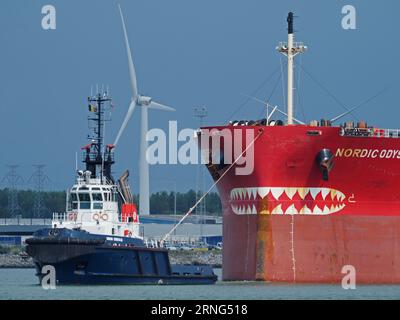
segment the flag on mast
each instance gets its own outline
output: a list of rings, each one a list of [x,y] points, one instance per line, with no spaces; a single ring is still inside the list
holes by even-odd
[[[97,107],[91,104],[89,104],[88,108],[90,112],[97,112]]]

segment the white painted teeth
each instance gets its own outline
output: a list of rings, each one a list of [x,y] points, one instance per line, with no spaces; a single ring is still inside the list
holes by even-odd
[[[240,215],[258,214],[255,202],[259,200],[268,197],[268,202],[276,206],[272,209],[271,214],[282,214],[295,215],[293,214],[324,215],[331,214],[342,210],[345,206],[344,201],[346,197],[341,191],[329,188],[316,188],[294,187],[252,187],[248,188],[235,188],[230,191],[231,208],[234,213]],[[304,205],[299,211],[296,207],[295,203],[302,200],[305,200],[308,195],[307,205]],[[283,203],[280,204],[276,202],[286,202],[289,200],[296,202],[289,205],[285,211],[282,207]],[[316,203],[310,205],[308,201],[316,200]],[[239,203],[244,200],[247,203]]]
[[[285,192],[289,199],[292,199],[295,194],[296,194],[297,190],[297,188],[285,188]]]
[[[298,193],[301,199],[304,200],[305,196],[306,197],[310,190],[308,189],[310,188],[298,188]]]
[[[303,201],[309,193],[314,201],[317,197],[320,194],[323,200],[329,200],[328,195],[330,195],[330,199],[333,201],[343,202],[346,196],[341,192],[337,190],[328,188],[314,188],[292,187],[282,188],[284,187],[252,187],[248,188],[235,188],[231,190],[230,195],[230,200],[250,200],[260,198],[262,199],[270,195],[274,198],[270,200],[279,200],[284,193],[291,201],[297,194]]]
[[[315,205],[314,210],[313,208],[313,213],[316,214],[322,214],[323,213],[322,210],[317,206],[319,205]]]
[[[301,209],[299,213],[302,214],[312,214],[312,211],[306,206],[308,205],[303,205],[305,206]]]
[[[270,192],[270,188],[266,187],[261,187],[257,188],[258,190],[258,195],[262,198],[266,197],[269,192]]]
[[[342,192],[338,191],[337,192],[337,199],[341,202],[343,202],[345,198],[345,196]]]
[[[256,205],[249,206],[251,205],[241,206],[235,205],[231,205],[232,210],[235,214],[240,215],[244,215],[257,214],[257,210],[255,206]]]
[[[310,193],[313,199],[315,200],[317,195],[321,190],[320,188],[310,188]]]
[[[284,188],[278,188],[274,187],[276,188],[271,188],[271,193],[273,197],[277,200],[278,200],[280,196],[281,196],[284,191]]]
[[[288,207],[285,213],[286,214],[292,214],[290,215],[298,214],[298,212],[293,203],[292,205]]]
[[[322,188],[321,190],[321,194],[323,198],[323,200],[325,200],[327,195],[328,195],[331,190],[331,189],[326,188]]]
[[[283,211],[281,207],[282,205],[280,204],[274,208],[271,213],[272,214],[283,214]]]
[[[257,188],[251,188],[251,197],[252,199],[256,199],[257,193]]]

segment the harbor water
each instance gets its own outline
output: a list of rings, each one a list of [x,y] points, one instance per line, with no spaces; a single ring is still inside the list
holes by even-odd
[[[137,286],[133,285],[119,286],[58,286],[54,289],[45,290],[38,284],[34,269],[0,269],[0,300],[16,299],[29,300],[35,299],[40,300],[97,300],[101,299],[120,300],[124,299],[133,300],[168,300],[172,299],[197,300],[254,300],[259,299],[263,300],[290,299],[400,299],[400,285],[360,285],[353,289],[344,290],[340,284],[334,285],[275,284],[256,282],[224,282],[220,281],[215,285],[189,286]],[[221,270],[216,268],[215,273],[221,276]]]

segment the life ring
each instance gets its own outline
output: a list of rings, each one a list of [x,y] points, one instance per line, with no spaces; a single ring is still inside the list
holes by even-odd
[[[99,220],[99,214],[95,213],[94,215],[93,213],[93,219],[97,221]]]
[[[137,220],[137,213],[135,210],[133,213],[133,221],[136,222]]]
[[[101,215],[101,217],[103,221],[107,221],[108,219],[108,214],[105,213]]]
[[[68,219],[72,221],[76,221],[77,217],[77,213],[71,212],[73,213],[69,213],[68,218]]]

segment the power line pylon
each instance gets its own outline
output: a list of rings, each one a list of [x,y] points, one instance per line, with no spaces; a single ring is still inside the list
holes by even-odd
[[[34,184],[35,196],[33,212],[31,219],[31,225],[33,218],[41,218],[48,210],[45,205],[43,199],[43,191],[46,183],[50,181],[49,176],[45,175],[43,169],[46,165],[41,164],[39,165],[33,165],[36,169],[28,181]]]
[[[18,165],[8,165],[9,170],[7,174],[3,177],[2,182],[6,182],[8,191],[8,203],[7,208],[8,214],[11,218],[20,217],[17,215],[21,213],[21,208],[18,201],[18,187],[23,181],[22,177],[17,174]],[[5,218],[5,224],[6,222],[6,216]]]

